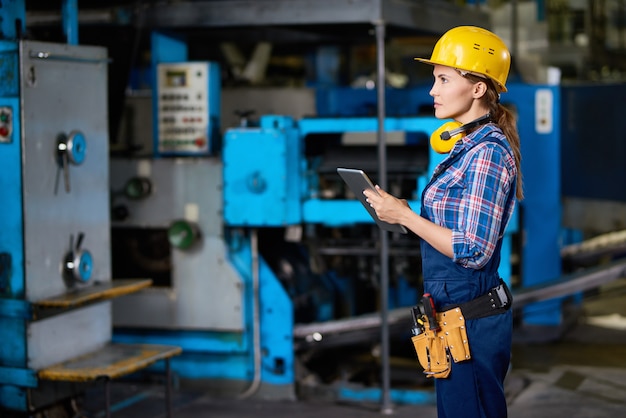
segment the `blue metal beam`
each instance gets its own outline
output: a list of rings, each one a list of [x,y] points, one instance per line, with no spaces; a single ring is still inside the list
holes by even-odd
[[[37,376],[35,371],[29,369],[25,369],[5,367],[0,367],[0,385],[12,385],[20,387],[36,388],[38,385],[38,381]]]

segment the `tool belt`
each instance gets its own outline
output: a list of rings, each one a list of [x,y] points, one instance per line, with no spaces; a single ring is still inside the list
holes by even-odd
[[[500,284],[497,286],[491,289],[485,294],[468,302],[458,305],[461,309],[465,318],[469,320],[481,318],[506,312],[511,307],[513,299],[512,295],[508,287],[504,281],[500,278]],[[452,305],[443,308],[443,311],[450,309],[457,305]]]
[[[442,313],[435,313],[436,324],[432,327],[426,314],[416,316],[414,308],[414,324],[412,341],[419,361],[427,377],[446,378],[450,374],[452,361],[456,363],[470,359],[471,355],[465,322],[468,319],[476,319],[503,313],[511,308],[512,296],[506,284],[501,280],[500,285],[492,289],[484,295],[473,300],[450,308],[446,307]],[[423,306],[418,311],[424,312]]]
[[[424,331],[417,335],[412,337],[412,341],[420,363],[424,370],[424,374],[428,377],[445,378],[449,375],[451,368],[451,359],[455,362],[463,361],[471,358],[469,345],[465,323],[465,319],[462,314],[461,309],[458,307],[436,315],[437,321],[439,325],[439,330],[431,330],[429,322],[427,318],[423,319],[424,327]]]

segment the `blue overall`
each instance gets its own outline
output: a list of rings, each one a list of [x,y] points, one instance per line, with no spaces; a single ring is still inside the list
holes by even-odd
[[[453,364],[448,378],[436,379],[435,383],[438,418],[503,418],[507,416],[507,410],[503,384],[510,362],[512,331],[512,314],[510,309],[504,313],[466,321],[471,359]],[[499,285],[498,270],[502,240],[500,240],[490,261],[481,269],[465,268],[439,252],[426,242],[421,240],[422,263],[424,282],[424,292],[432,295],[437,311],[441,312],[444,307],[469,301],[486,293],[492,288]],[[426,217],[424,209],[422,205],[422,216]]]

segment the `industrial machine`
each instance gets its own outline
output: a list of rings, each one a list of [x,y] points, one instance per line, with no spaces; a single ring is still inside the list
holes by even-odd
[[[219,153],[173,158],[169,156],[114,158],[111,185],[118,191],[134,177],[150,177],[152,194],[138,200],[127,196],[121,213],[130,215],[113,223],[113,235],[148,233],[144,230],[154,228],[165,248],[169,235],[171,246],[167,276],[158,296],[153,288],[115,303],[116,339],[122,341],[179,342],[203,362],[173,363],[182,378],[239,381],[240,390],[258,372],[263,395],[275,396],[277,387],[290,391],[299,378],[293,374],[298,350],[376,340],[378,335],[358,330],[363,316],[377,313],[380,293],[379,230],[336,173],[337,166],[362,168],[376,180],[379,175],[375,134],[379,121],[365,113],[376,99],[374,89],[318,88],[316,92],[316,117],[295,118],[285,115],[265,115],[240,127],[225,128]],[[561,142],[561,130],[567,121],[562,112],[561,86],[512,84],[502,101],[519,115],[526,197],[506,235],[500,274],[517,290],[539,286],[561,276]],[[419,195],[441,157],[428,147],[428,137],[442,122],[428,115],[429,99],[427,87],[389,91],[385,127],[389,191],[408,198],[413,208],[419,208]],[[419,250],[415,236],[390,235],[390,271],[389,304],[393,314],[414,302],[420,291]],[[563,297],[526,305],[517,321],[523,327],[556,336],[563,325]],[[182,218],[200,245],[184,248],[175,246],[176,228]],[[189,303],[189,284],[197,295],[199,290],[221,295],[218,301]],[[157,306],[170,306],[164,315]],[[277,345],[272,337],[289,343]],[[228,344],[235,340],[242,343],[236,347]],[[228,371],[221,367],[228,357]],[[128,258],[134,253],[121,249]],[[152,262],[158,267],[159,255]],[[254,358],[263,352],[260,362]]]
[[[293,398],[295,382],[294,331],[296,321],[310,322],[375,311],[375,274],[370,272],[355,283],[350,271],[340,272],[310,267],[308,254],[303,254],[302,228],[312,238],[316,224],[333,228],[365,223],[371,237],[364,252],[359,250],[357,271],[366,272],[377,267],[370,261],[377,230],[353,202],[326,202],[313,195],[329,190],[318,183],[327,180],[315,172],[318,156],[313,143],[305,153],[305,137],[320,133],[315,124],[307,126],[287,116],[270,117],[252,131],[233,132],[226,146],[219,124],[219,67],[213,62],[189,62],[184,44],[177,38],[154,33],[152,53],[154,76],[152,109],[154,140],[148,153],[125,153],[116,149],[110,160],[107,112],[107,49],[77,45],[77,3],[64,1],[61,17],[67,45],[24,40],[26,14],[23,0],[3,3],[0,108],[0,159],[7,169],[1,179],[9,204],[0,226],[7,232],[0,239],[0,315],[2,340],[11,342],[0,347],[0,408],[28,413],[76,396],[83,385],[51,376],[66,364],[117,345],[154,342],[183,347],[185,354],[174,362],[174,371],[179,377],[234,383],[243,396],[255,394],[276,398]],[[268,259],[281,265],[270,265],[261,252],[271,250],[275,234],[286,230],[294,260]],[[270,151],[269,167],[250,160],[253,172],[240,173],[242,144],[248,156],[253,146],[260,152]],[[417,143],[427,136],[429,122],[389,121],[393,125],[419,131]],[[241,202],[266,205],[264,213],[250,214]],[[318,218],[329,211],[354,211],[356,216]],[[255,142],[257,129],[275,144],[268,148]],[[401,175],[416,178],[426,172],[425,164]],[[301,269],[314,291],[310,293],[300,273],[289,272],[290,266]],[[367,282],[365,292],[353,293],[348,289]],[[370,131],[376,125],[370,119],[361,130]],[[335,301],[339,290],[345,297],[341,305]],[[397,258],[408,259],[406,247]],[[278,201],[279,213],[269,203]],[[352,130],[344,124],[339,130]]]
[[[112,252],[114,278],[151,277],[156,285],[113,302],[114,341],[132,343],[178,344],[184,353],[171,364],[180,379],[199,381],[218,390],[278,399],[294,399],[298,380],[298,352],[313,346],[335,345],[334,336],[360,327],[349,321],[378,316],[381,293],[380,229],[335,172],[338,166],[363,168],[376,182],[379,177],[376,140],[377,118],[357,115],[299,118],[283,115],[264,115],[241,126],[224,128],[222,137],[204,123],[220,116],[210,114],[211,105],[222,92],[214,62],[181,61],[185,44],[157,32],[153,36],[155,82],[152,95],[155,108],[152,150],[120,149],[111,157]],[[388,189],[409,199],[410,205],[418,210],[421,193],[438,162],[444,158],[429,147],[429,136],[442,122],[433,117],[407,113],[386,118]],[[390,266],[389,307],[403,313],[419,297],[421,286],[418,239],[410,234],[392,234],[390,241]],[[512,255],[518,223],[513,221],[507,232],[501,274],[509,283],[513,274]],[[368,326],[348,344],[378,345],[377,327]],[[409,329],[400,316],[394,320],[394,337],[405,338]],[[173,141],[171,133],[191,133],[197,123],[203,128],[189,138]],[[204,102],[189,106],[184,98],[202,98]],[[209,147],[190,149],[199,137]],[[337,333],[329,329],[347,320]],[[351,97],[358,92],[340,92],[340,96]],[[318,106],[331,111],[318,97]],[[196,83],[187,82],[194,77],[202,78]]]
[[[76,394],[74,385],[42,379],[42,370],[113,344],[181,346],[183,354],[172,360],[171,368],[181,381],[192,381],[224,393],[275,399],[295,399],[297,390],[311,381],[326,382],[340,374],[345,385],[333,385],[340,399],[380,400],[380,391],[355,392],[355,383],[372,386],[371,372],[365,379],[320,355],[324,350],[360,346],[371,361],[363,369],[379,365],[380,326],[386,318],[393,338],[414,359],[409,339],[409,310],[421,293],[419,242],[413,234],[383,233],[336,173],[337,167],[363,168],[376,183],[385,176],[388,189],[419,211],[421,192],[442,157],[428,146],[429,135],[443,123],[431,116],[428,88],[386,89],[386,114],[380,120],[371,114],[377,102],[376,89],[316,86],[314,117],[294,117],[289,110],[246,117],[239,126],[221,126],[221,68],[217,62],[191,59],[184,37],[155,30],[151,34],[151,89],[144,121],[133,120],[149,137],[109,147],[105,106],[107,53],[103,48],[22,41],[0,41],[0,69],[4,77],[0,87],[0,160],[7,169],[0,179],[7,201],[0,239],[0,336],[11,343],[0,346],[0,406],[25,412]],[[538,286],[561,276],[562,133],[574,124],[568,114],[582,98],[565,87],[511,83],[502,101],[517,113],[521,137],[526,197],[505,234],[500,275],[516,290]],[[517,321],[525,329],[555,330],[563,324],[562,297],[528,301]],[[375,0],[355,18],[352,1],[335,2],[337,24],[346,16],[371,24],[370,11],[393,11],[388,17],[400,26],[415,26],[409,15],[429,29],[435,20],[417,13],[403,13],[409,2],[395,3],[386,10]],[[180,26],[195,19],[187,1],[147,11],[147,23]],[[425,391],[393,391],[396,402],[433,402],[432,387],[421,380],[416,360],[410,386],[424,384]],[[260,19],[254,14],[239,16],[223,2],[194,2],[207,13],[217,10],[227,26]],[[278,2],[282,12],[263,16],[271,22],[289,17],[287,2]],[[381,169],[378,137],[382,125],[386,167]],[[309,16],[315,25],[327,18],[318,6]],[[170,19],[169,6],[176,9],[179,19]],[[264,101],[281,102],[268,94]],[[297,7],[314,7],[297,0]],[[251,9],[257,2],[240,2]]]
[[[111,280],[110,264],[108,196],[102,192],[107,190],[108,164],[108,140],[106,114],[106,51],[101,48],[25,42],[3,42],[3,86],[2,105],[3,133],[0,157],[6,169],[2,177],[5,200],[1,243],[2,261],[1,301],[2,340],[11,343],[2,345],[2,367],[14,369],[16,380],[2,382],[0,398],[5,401],[16,385],[29,387],[34,376],[27,371],[40,369],[100,347],[111,338],[110,304],[104,303],[44,318],[37,310],[46,300],[75,288],[88,287]],[[88,85],[91,92],[87,101],[83,93]],[[77,329],[81,329],[81,339],[72,338]],[[38,402],[22,397],[21,402]]]
[[[46,308],[53,305],[54,298],[74,290],[102,285],[111,279],[110,263],[108,195],[108,139],[106,115],[106,51],[98,47],[83,47],[22,41],[2,43],[2,92],[0,111],[2,122],[0,161],[5,170],[1,178],[4,196],[0,251],[2,262],[0,285],[0,331],[3,343],[0,349],[0,405],[22,410],[38,406],[57,389],[42,382],[37,391],[23,389],[38,387],[36,371],[94,350],[111,340],[111,303],[94,304],[77,310]],[[82,338],[75,338],[78,329]],[[89,97],[83,94],[89,88]]]
[[[109,144],[107,110],[108,51],[102,47],[18,39],[24,28],[24,2],[9,2],[3,12],[3,39],[0,43],[0,163],[4,169],[0,181],[3,192],[3,215],[0,219],[0,389],[0,416],[14,413],[31,414],[57,404],[67,408],[71,399],[83,393],[88,382],[114,377],[120,373],[118,361],[126,361],[126,370],[141,369],[137,357],[151,365],[166,352],[158,348],[149,355],[146,351],[122,353],[119,345],[112,345],[112,309],[110,300],[150,286],[151,279],[112,281],[111,264],[109,190]],[[174,356],[180,349],[169,352]]]
[[[171,342],[182,347],[186,355],[177,359],[172,368],[181,379],[199,379],[216,382],[234,382],[235,391],[249,385],[254,392],[262,381],[270,383],[267,396],[293,398],[293,372],[291,304],[287,295],[258,254],[249,230],[226,229],[223,217],[224,164],[220,156],[220,68],[215,62],[185,62],[186,45],[173,37],[155,32],[152,37],[154,80],[153,93],[154,136],[144,150],[120,149],[111,157],[112,259],[115,278],[150,277],[154,279],[154,287],[114,302],[115,340],[119,342]],[[262,295],[271,295],[272,307],[260,307]]]

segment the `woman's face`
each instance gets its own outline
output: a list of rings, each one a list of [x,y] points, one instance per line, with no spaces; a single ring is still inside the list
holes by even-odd
[[[456,70],[450,67],[435,64],[433,73],[434,75],[434,82],[429,94],[434,98],[435,117],[442,119],[453,119],[462,123],[466,123],[476,118],[470,112],[475,99],[476,85],[465,78]]]

